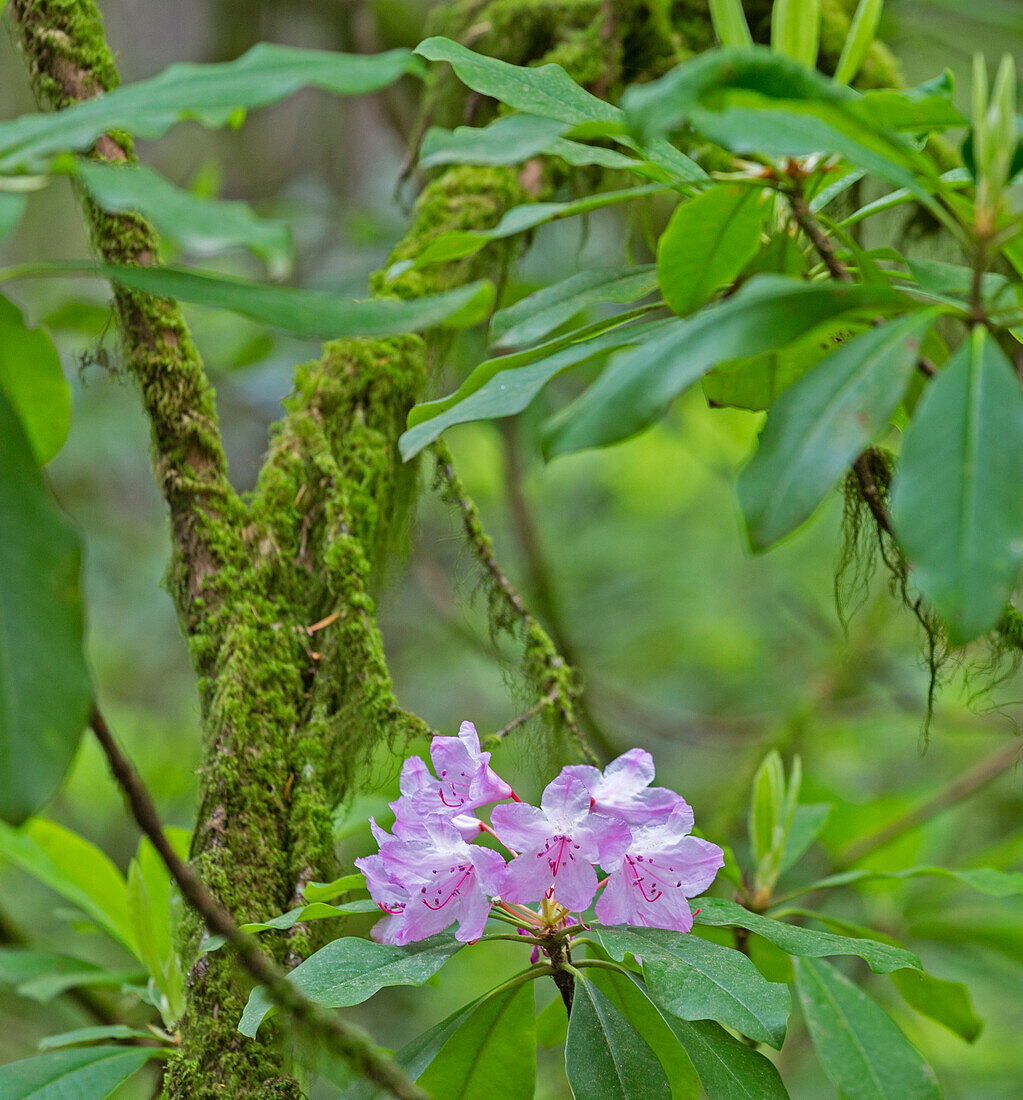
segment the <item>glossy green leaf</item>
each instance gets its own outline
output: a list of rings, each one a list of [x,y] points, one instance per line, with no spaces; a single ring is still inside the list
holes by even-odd
[[[658,280],[655,268],[651,265],[589,269],[542,289],[495,313],[490,326],[492,349],[501,350],[533,344],[573,318],[578,313],[596,304],[605,303],[628,304],[651,294],[657,287]]]
[[[0,946],[0,985],[12,987],[18,994],[44,1003],[67,990],[86,986],[118,988],[124,984],[145,980],[140,970],[111,969],[74,957],[44,950],[12,946]]]
[[[822,831],[830,814],[831,808],[830,804],[801,804],[796,807],[780,867],[780,871],[785,871],[796,863]]]
[[[544,438],[545,454],[551,456],[618,442],[642,431],[665,412],[672,400],[718,363],[779,348],[802,336],[827,319],[855,311],[889,309],[900,301],[896,292],[884,287],[846,285],[833,282],[811,283],[776,275],[759,275],[748,282],[734,296],[707,307],[690,318],[674,322],[634,350],[615,358],[594,385],[546,427]]]
[[[306,885],[302,892],[303,896],[308,902],[332,900],[343,894],[354,891],[365,890],[366,886],[365,877],[361,872],[356,872],[338,878],[328,883],[313,882]]]
[[[754,775],[751,787],[751,798],[748,816],[748,833],[753,856],[758,864],[771,853],[781,828],[783,803],[785,796],[785,782],[784,767],[779,753],[773,748],[764,758]]]
[[[508,1100],[533,1100],[536,1081],[536,1039],[533,983],[528,982],[502,994],[482,1001],[454,1030],[417,1082],[435,1100],[491,1100],[497,1090]]]
[[[788,1100],[788,1094],[774,1065],[765,1057],[732,1035],[717,1023],[711,1020],[687,1021],[669,1015],[666,1019],[698,1071],[701,1082],[709,1100]]]
[[[290,270],[292,257],[291,234],[287,224],[258,218],[246,203],[209,199],[177,187],[157,172],[143,165],[120,165],[102,161],[79,159],[74,162],[73,173],[100,207],[113,213],[134,212],[144,215],[155,227],[160,237],[173,242],[185,250],[201,256],[215,255],[235,248],[245,248],[263,260],[273,276],[283,276]]]
[[[448,62],[461,82],[474,91],[493,98],[513,108],[536,115],[573,124],[592,122],[618,122],[622,116],[620,109],[587,92],[571,79],[560,65],[551,64],[535,67],[521,67],[474,52],[454,41],[441,37],[431,37],[420,43],[415,52],[428,60]]]
[[[344,1007],[362,1003],[384,986],[403,985],[420,985],[432,976],[463,944],[447,934],[440,934],[407,947],[380,944],[357,938],[344,938],[333,941],[309,957],[289,974],[289,980],[310,999],[328,1007]],[[246,1036],[253,1036],[274,1005],[265,987],[259,985],[249,996],[238,1030]]]
[[[153,1040],[155,1036],[152,1031],[121,1024],[113,1024],[79,1028],[69,1031],[47,1036],[40,1040],[37,1048],[41,1051],[53,1050],[113,1039],[142,1039]]]
[[[955,881],[987,895],[997,897],[1006,897],[1023,894],[1023,872],[1007,872],[989,868],[955,870],[934,866],[920,866],[907,869],[894,871],[858,869],[838,873],[816,881],[803,889],[807,892],[854,884],[863,881],[893,879],[892,880],[926,877],[941,878]]]
[[[6,1100],[103,1100],[152,1058],[162,1056],[162,1052],[154,1048],[111,1046],[95,1046],[59,1050],[0,1066],[0,1095]]]
[[[929,1100],[942,1096],[933,1071],[892,1021],[871,998],[831,965],[820,960],[798,959],[796,965],[796,987],[810,1036],[826,1074],[847,1100]]]
[[[662,294],[675,313],[685,317],[708,301],[715,291],[732,283],[758,251],[762,229],[771,209],[773,199],[770,192],[736,184],[719,184],[709,188],[694,198],[681,201],[658,241],[657,254],[657,271]]]
[[[660,1008],[683,1019],[715,1019],[755,1039],[780,1047],[785,1035],[786,1023],[791,1006],[786,986],[767,982],[744,954],[694,936],[657,928],[615,927],[596,929],[600,942],[613,958],[622,959],[627,952],[640,957],[649,995]]]
[[[835,72],[836,81],[847,84],[852,82],[858,73],[876,35],[883,7],[883,0],[859,0]]]
[[[0,295],[0,390],[13,408],[27,436],[37,463],[42,465],[50,461],[61,449],[70,429],[71,407],[70,389],[62,370],[59,357],[51,339],[43,329],[28,327],[20,311],[7,299]]]
[[[82,604],[78,586],[81,552],[77,534],[49,496],[18,418],[0,389],[0,531],[4,532],[0,544],[0,819],[20,824],[56,793],[76,751],[91,706],[92,684],[83,654]],[[2,833],[21,837],[4,825]]]
[[[752,46],[753,40],[744,14],[741,0],[709,0],[709,8],[713,26],[720,44],[727,47],[746,48]]]
[[[550,380],[567,369],[583,364],[611,351],[643,342],[645,337],[664,330],[671,322],[658,322],[618,327],[589,339],[575,342],[553,341],[550,353],[512,355],[486,361],[478,366],[456,393],[439,401],[416,406],[410,413],[408,430],[400,437],[399,444],[404,459],[412,457],[454,424],[510,416],[525,409]]]
[[[804,928],[752,912],[737,903],[723,899],[707,897],[694,900],[692,908],[701,910],[695,918],[696,923],[703,925],[741,927],[757,934],[793,956],[815,958],[838,955],[856,955],[864,959],[875,973],[887,973],[905,968],[920,969],[920,960],[907,950],[874,940],[836,935]]]
[[[670,1100],[670,1088],[662,1066],[646,1041],[620,1011],[584,977],[576,980],[565,1051],[566,1071],[575,1100]]]
[[[925,391],[907,430],[892,496],[892,515],[899,540],[913,571],[913,582],[941,615],[955,644],[964,643],[995,626],[1013,589],[1023,549],[1023,392],[1010,362],[982,325],[976,327]]]
[[[18,830],[0,822],[0,856],[10,861],[76,906],[101,928],[118,940],[134,954],[138,952],[128,911],[127,890],[124,877],[105,853],[86,839],[54,822],[36,817]]]
[[[249,922],[240,926],[242,931],[250,933],[257,933],[270,930],[288,930],[298,923],[329,919],[358,914],[379,913],[379,906],[370,899],[359,899],[354,901],[333,905],[320,902],[311,902],[263,922]],[[221,935],[213,935],[205,938],[202,942],[200,954],[206,954],[222,948],[227,940]]]
[[[771,21],[771,45],[773,50],[812,68],[816,66],[819,44],[821,13],[821,0],[774,0]]]
[[[557,995],[536,1016],[536,1035],[538,1045],[548,1049],[554,1049],[561,1046],[565,1042],[567,1035],[568,1018],[563,1001]]]
[[[177,122],[188,118],[209,127],[225,125],[241,109],[259,108],[284,98],[304,87],[314,87],[336,95],[361,95],[386,87],[405,74],[422,68],[408,50],[398,49],[377,55],[356,55],[262,43],[232,62],[209,64],[174,64],[156,77],[120,87],[53,114],[31,114],[0,124],[0,171],[10,172],[39,165],[52,155],[67,150],[86,150],[106,132],[121,130],[146,138],[158,138]]]
[[[350,336],[376,337],[408,333],[436,327],[457,328],[472,326],[486,317],[493,303],[494,287],[487,280],[435,294],[407,300],[381,298],[348,301],[326,292],[270,285],[183,268],[56,263],[35,265],[17,273],[26,276],[74,275],[101,276],[132,290],[213,308],[225,309],[297,335],[326,339]]]
[[[911,969],[893,971],[891,978],[896,988],[905,1001],[919,1013],[941,1024],[968,1042],[975,1042],[983,1029],[983,1022],[975,1013],[967,987],[961,983],[945,980]]]
[[[754,457],[740,475],[738,489],[751,544],[758,550],[771,545],[805,520],[863,450],[883,430],[901,400],[918,361],[922,340],[938,313],[930,310],[868,329],[833,352],[780,396],[771,410]]]

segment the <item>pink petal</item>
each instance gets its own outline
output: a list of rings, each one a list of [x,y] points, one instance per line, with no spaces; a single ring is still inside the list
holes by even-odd
[[[540,848],[551,834],[551,829],[545,813],[536,807],[521,802],[499,805],[493,810],[491,816],[491,824],[501,841],[507,846],[515,850],[521,851]]]
[[[509,901],[527,904],[541,900],[551,885],[551,872],[543,851],[524,851],[512,860],[506,867],[501,884],[500,896]]]
[[[545,789],[541,798],[541,807],[555,827],[553,832],[571,832],[573,826],[584,819],[589,814],[591,800],[590,793],[584,785],[577,777],[560,773]]]

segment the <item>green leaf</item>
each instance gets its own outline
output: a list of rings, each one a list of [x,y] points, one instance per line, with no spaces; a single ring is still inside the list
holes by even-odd
[[[261,43],[234,61],[214,64],[174,64],[154,78],[122,86],[56,113],[27,115],[0,124],[0,172],[10,173],[38,166],[55,153],[88,149],[103,133],[120,130],[146,138],[158,138],[179,120],[190,119],[209,127],[223,126],[240,111],[269,105],[305,87],[314,87],[336,95],[360,95],[384,88],[406,74],[422,68],[408,50],[398,49],[376,55],[356,55]]]
[[[28,193],[20,191],[10,191],[0,189],[0,241],[2,241],[14,231],[21,219],[27,206],[28,200]]]
[[[941,1024],[971,1044],[979,1037],[984,1025],[974,1011],[968,989],[961,983],[944,980],[916,970],[905,969],[894,971],[891,975],[892,982],[904,1000],[919,1013]]]
[[[73,1048],[48,1053],[0,1066],[0,1094],[7,1100],[104,1100],[122,1083],[134,1074],[150,1059],[163,1056],[163,1052],[154,1048],[102,1046]]]
[[[379,913],[379,906],[370,899],[359,899],[351,902],[334,905],[318,902],[312,902],[294,909],[264,922],[250,922],[240,926],[242,931],[250,933],[257,933],[270,930],[288,930],[298,923],[333,918],[355,914]],[[212,935],[203,939],[199,954],[205,954],[221,949],[227,941],[223,935]]]
[[[645,1040],[626,1018],[586,978],[577,978],[565,1050],[566,1070],[575,1100],[669,1100],[671,1093],[662,1066]]]
[[[63,374],[58,354],[49,336],[41,329],[28,327],[20,311],[6,298],[0,296],[0,390],[10,403],[27,436],[37,463],[42,465],[50,461],[60,450],[68,434],[71,414],[70,388]]]
[[[883,0],[859,0],[835,72],[835,81],[847,84],[851,83],[858,73],[864,61],[877,32],[883,6]]]
[[[747,957],[739,952],[691,935],[653,928],[614,927],[596,929],[603,947],[616,959],[622,959],[627,952],[640,957],[650,997],[664,1010],[683,1019],[715,1019],[753,1038],[781,1048],[791,1005],[786,986],[766,982]]]
[[[816,66],[819,44],[821,13],[821,0],[774,0],[772,9],[771,32],[771,45],[773,50],[812,68]]]
[[[672,322],[662,321],[618,327],[590,339],[567,343],[563,340],[552,341],[546,354],[543,347],[529,352],[492,359],[482,362],[455,393],[439,401],[426,403],[414,407],[409,416],[409,428],[399,439],[401,454],[407,460],[436,439],[449,427],[459,423],[510,416],[525,409],[552,378],[570,368],[581,365],[611,351],[642,342],[645,336],[664,330]]]
[[[78,587],[81,551],[77,535],[48,494],[26,436],[4,393],[0,391],[0,529],[4,533],[0,545],[0,818],[17,825],[53,796],[69,767],[85,725],[92,699],[92,685],[82,652],[83,634],[81,599]]]
[[[849,285],[830,282],[809,283],[796,279],[767,274],[754,277],[733,296],[706,308],[689,318],[671,323],[650,340],[614,360],[595,383],[545,428],[544,449],[548,457],[618,442],[645,429],[665,412],[671,401],[718,363],[783,347],[831,317],[856,311],[891,308],[901,300],[896,292],[886,287]]]
[[[741,0],[709,0],[709,6],[712,23],[719,42],[725,47],[747,48],[752,46],[753,40],[743,10]]]
[[[701,1082],[709,1100],[788,1100],[788,1094],[775,1067],[767,1058],[733,1036],[713,1020],[687,1021],[668,1015],[666,1019],[698,1071]]]
[[[357,938],[344,938],[333,941],[309,957],[289,974],[289,980],[307,997],[326,1007],[345,1007],[361,1003],[385,986],[402,985],[420,985],[433,975],[463,944],[447,934],[440,934],[407,947],[380,944]],[[274,1005],[265,987],[257,986],[250,995],[237,1030],[252,1038]]]
[[[801,804],[796,807],[784,853],[779,870],[783,872],[795,864],[822,831],[830,814],[831,808],[830,804]]]
[[[1023,394],[1010,362],[982,325],[976,327],[924,393],[906,433],[892,497],[892,516],[900,542],[913,571],[914,582],[943,618],[953,642],[959,645],[993,628],[1003,612],[1018,573],[1023,544]]]
[[[536,1067],[536,1043],[533,986],[530,982],[483,1001],[458,1025],[417,1082],[434,1100],[492,1100],[498,1082],[500,1095],[511,1100],[532,1100],[535,1089]]]
[[[155,227],[161,238],[174,242],[184,249],[202,256],[215,255],[234,248],[245,248],[262,259],[275,277],[286,275],[291,268],[292,246],[290,231],[286,223],[259,219],[246,203],[208,199],[177,187],[153,169],[140,165],[120,165],[102,161],[79,159],[74,162],[73,173],[100,207],[113,213],[134,212],[144,215]]]
[[[653,265],[588,269],[538,291],[497,312],[491,320],[490,334],[494,351],[533,344],[569,321],[578,313],[595,304],[609,302],[620,304],[631,303],[652,293],[657,287],[657,274]]]
[[[365,877],[360,871],[337,878],[329,883],[312,882],[306,885],[302,892],[307,902],[328,901],[346,893],[359,890],[365,890],[366,886]]]
[[[768,191],[735,184],[721,184],[711,187],[694,198],[681,201],[660,238],[657,250],[657,272],[663,296],[676,314],[685,316],[702,306],[718,289],[732,283],[758,251],[762,229],[771,209],[772,197]]]
[[[836,935],[800,927],[751,912],[735,902],[717,898],[706,897],[694,900],[693,907],[702,910],[694,917],[697,924],[713,926],[739,926],[757,934],[793,956],[816,958],[835,955],[856,955],[864,959],[875,973],[887,973],[909,967],[920,970],[920,960],[907,950],[874,940]]]
[[[918,361],[922,339],[939,313],[934,309],[868,329],[833,352],[780,396],[770,411],[756,454],[739,477],[738,490],[751,544],[758,550],[771,545],[807,519],[860,453],[884,428],[901,400]]]
[[[808,892],[853,884],[861,881],[926,877],[944,878],[958,882],[989,896],[1006,897],[1023,894],[1023,872],[1007,872],[989,868],[955,870],[936,866],[920,866],[896,871],[856,869],[829,876],[804,887],[802,892]]]
[[[126,983],[143,980],[139,970],[112,970],[93,963],[70,956],[43,950],[10,946],[0,946],[0,985],[13,987],[18,994],[45,1003],[67,990],[84,986],[111,987],[118,988]]]
[[[759,864],[772,853],[781,826],[783,801],[785,796],[785,779],[783,763],[777,750],[773,749],[765,756],[754,775],[751,787],[751,798],[748,816],[748,832],[754,860]]]
[[[151,1040],[155,1037],[153,1032],[120,1024],[115,1024],[80,1028],[58,1034],[47,1036],[40,1040],[37,1048],[41,1051],[52,1050],[110,1039],[125,1039],[140,1038]]]
[[[819,960],[799,959],[796,964],[796,987],[807,1023],[809,1034],[827,1076],[848,1100],[928,1100],[941,1095],[934,1073],[897,1027],[873,1000],[831,965]]]
[[[472,326],[487,316],[493,302],[494,286],[485,280],[435,294],[407,300],[377,298],[366,300],[345,300],[326,292],[270,285],[182,268],[78,264],[73,262],[35,265],[18,273],[27,276],[73,275],[102,276],[128,289],[214,308],[225,309],[297,335],[326,339],[353,336],[373,337],[396,335],[437,327],[458,328]]]
[[[591,122],[618,122],[623,117],[620,109],[587,92],[571,79],[560,65],[551,64],[535,67],[520,67],[472,51],[458,43],[442,37],[431,37],[420,43],[415,52],[430,61],[444,61],[450,63],[460,81],[472,90],[495,99],[515,109],[572,124]]]

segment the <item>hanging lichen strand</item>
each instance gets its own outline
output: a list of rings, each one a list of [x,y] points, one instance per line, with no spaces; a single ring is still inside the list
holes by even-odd
[[[383,652],[371,591],[404,504],[413,495],[412,473],[400,463],[395,443],[430,365],[445,348],[441,337],[341,341],[327,345],[321,359],[298,368],[286,416],[274,430],[269,457],[253,494],[242,500],[227,481],[212,389],[176,304],[117,290],[125,363],[139,387],[152,427],[154,473],[170,509],[173,544],[168,581],[200,680],[204,733],[198,819],[191,852],[206,883],[240,921],[287,907],[308,880],[332,873],[331,811],[374,746],[387,739],[397,746],[426,727],[397,705]],[[613,96],[623,75],[656,74],[712,40],[704,1],[690,0],[673,22],[666,5],[595,0],[497,0],[489,5],[459,4],[440,11],[437,29],[517,64],[555,60],[596,92]],[[235,1029],[243,1006],[228,955],[206,955],[192,968],[181,1052],[171,1063],[165,1093],[172,1100],[232,1097],[299,1097],[278,1043],[244,1039]],[[116,85],[118,77],[93,0],[11,0],[9,7],[39,101],[58,110]],[[461,168],[448,171],[423,191],[409,232],[393,252],[391,262],[415,256],[430,239],[448,230],[490,227],[512,205],[539,197],[545,182],[525,184],[513,169]],[[141,217],[108,215],[86,202],[85,212],[97,251],[112,262],[152,264],[158,255],[155,234]],[[389,284],[377,275],[374,291],[408,297],[444,289],[502,268],[511,246],[501,244],[469,259],[410,273]],[[570,695],[570,677],[540,626],[530,620],[526,667],[541,689]],[[130,139],[113,134],[99,141],[93,155],[113,160],[131,159]],[[439,114],[461,120],[467,108],[451,81],[434,102]],[[283,949],[293,961],[308,950],[304,932],[298,927]],[[827,3],[823,48],[838,53],[827,29],[843,5]],[[200,929],[192,924],[181,947],[193,958]],[[486,108],[471,100],[468,113],[478,119]]]

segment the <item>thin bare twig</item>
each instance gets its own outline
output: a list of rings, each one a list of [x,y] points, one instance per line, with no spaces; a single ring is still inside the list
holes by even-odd
[[[360,1074],[389,1091],[400,1100],[429,1100],[428,1095],[410,1081],[397,1065],[381,1053],[366,1034],[304,996],[288,981],[286,973],[266,956],[252,937],[240,930],[231,915],[209,891],[197,873],[179,857],[167,839],[151,796],[134,766],[120,748],[100,711],[95,706],[90,717],[90,725],[106,757],[113,777],[125,795],[135,822],[153,844],[185,899],[201,916],[209,930],[224,937],[235,951],[243,967],[258,981],[264,984],[277,1006],[290,1012],[296,1021],[323,1040]]]

